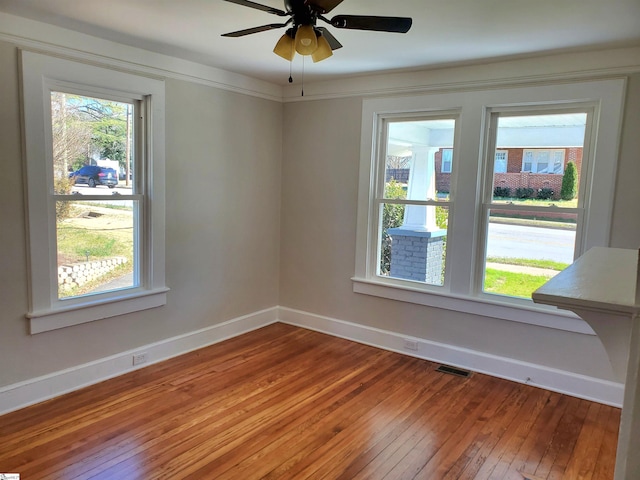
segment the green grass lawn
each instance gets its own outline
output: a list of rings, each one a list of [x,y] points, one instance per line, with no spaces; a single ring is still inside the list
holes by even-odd
[[[484,292],[493,293],[524,298],[531,298],[531,294],[538,288],[548,281],[550,277],[546,275],[538,275],[527,273],[521,273],[509,272],[497,269],[487,268],[485,274]],[[550,270],[559,271],[563,270],[569,266],[569,264],[550,260],[496,257],[487,257],[487,263],[493,263],[540,268]]]
[[[577,198],[570,200],[557,200],[549,199],[545,200],[529,198],[529,199],[512,198],[494,197],[492,202],[497,204],[504,203],[512,203],[516,205],[523,205],[542,206],[555,205],[559,207],[568,208],[577,208],[578,200]]]
[[[97,279],[64,292],[64,297],[81,295],[92,292],[95,288],[113,279],[133,271],[134,265],[134,247],[133,220],[131,208],[112,208],[102,205],[91,205],[87,202],[73,202],[70,217],[57,222],[57,243],[58,265],[64,265],[115,257],[125,257],[128,261]]]
[[[485,276],[484,291],[486,292],[530,299],[533,292],[549,280],[549,277],[542,275],[536,275],[521,273],[517,273],[487,268],[485,272]]]

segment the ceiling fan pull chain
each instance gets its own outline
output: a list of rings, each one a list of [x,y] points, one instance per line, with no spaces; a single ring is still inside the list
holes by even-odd
[[[302,60],[302,68],[301,87],[301,95],[303,98],[304,94],[304,80],[305,62],[305,58],[303,55]]]
[[[290,74],[288,80],[289,83],[293,83],[292,72],[292,66],[293,60],[290,60]]]

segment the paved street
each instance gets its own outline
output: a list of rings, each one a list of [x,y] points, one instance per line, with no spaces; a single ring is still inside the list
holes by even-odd
[[[536,259],[547,259],[567,263],[572,263],[575,240],[575,231],[529,226],[489,223],[489,239],[487,247],[487,257],[512,257]]]

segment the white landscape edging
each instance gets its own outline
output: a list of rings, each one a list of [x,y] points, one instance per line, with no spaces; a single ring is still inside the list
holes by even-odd
[[[622,407],[624,388],[622,384],[530,363],[410,336],[296,310],[280,307],[278,317],[280,322],[301,327],[384,349],[493,376],[608,405]],[[404,346],[406,340],[416,343],[417,351],[407,350]]]
[[[275,307],[240,317],[206,328],[143,346],[84,364],[0,388],[0,415],[109,379],[185,353],[223,341],[276,322],[278,309]],[[132,366],[133,355],[143,353],[147,354],[148,361],[140,365]]]

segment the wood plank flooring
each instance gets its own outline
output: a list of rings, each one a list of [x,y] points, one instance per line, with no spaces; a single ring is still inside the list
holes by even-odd
[[[618,409],[479,374],[463,378],[434,371],[436,364],[282,324],[275,324],[256,331],[0,417],[0,472],[20,473],[23,480],[132,479],[342,479],[461,479],[612,480],[620,413]]]

